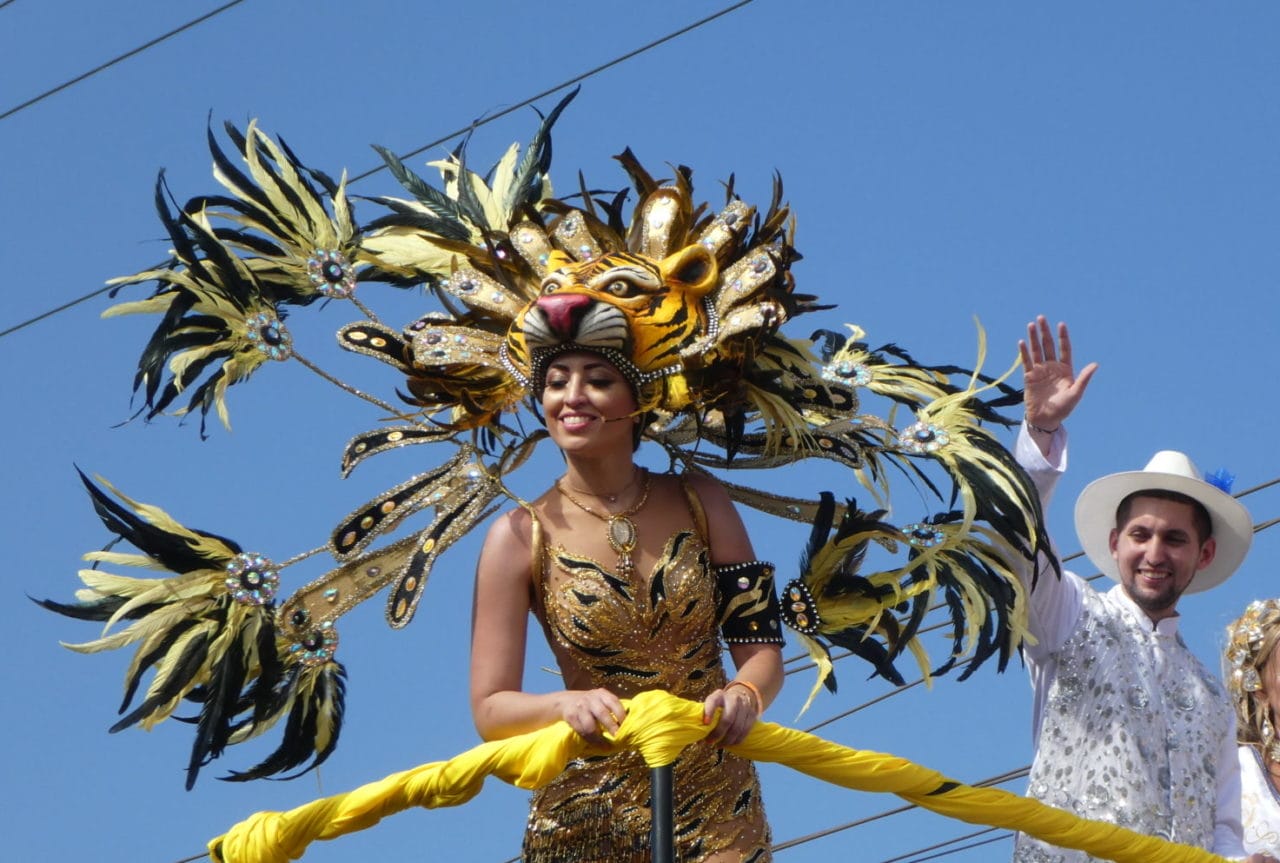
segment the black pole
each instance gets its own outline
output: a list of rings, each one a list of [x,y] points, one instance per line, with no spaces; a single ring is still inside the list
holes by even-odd
[[[652,863],[675,863],[674,843],[672,765],[651,768],[651,829]]]

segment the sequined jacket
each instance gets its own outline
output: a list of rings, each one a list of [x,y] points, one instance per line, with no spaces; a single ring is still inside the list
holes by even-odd
[[[1024,650],[1035,696],[1033,724],[1037,746],[1027,793],[1057,807],[1230,857],[1243,856],[1240,834],[1240,780],[1235,748],[1235,718],[1221,682],[1192,654],[1179,634],[1176,615],[1154,626],[1119,585],[1101,594],[1072,572],[1059,579],[1045,571],[1032,592],[1030,628],[1039,643]],[[1046,505],[1065,461],[1065,432],[1058,432],[1048,461],[1023,430],[1018,442],[1017,459],[1031,475]],[[1019,835],[1013,859],[1019,863],[1079,863],[1093,859],[1081,852],[1056,848]]]

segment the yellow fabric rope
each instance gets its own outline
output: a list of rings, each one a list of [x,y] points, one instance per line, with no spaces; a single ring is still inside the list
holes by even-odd
[[[751,760],[780,763],[826,782],[857,790],[892,793],[932,811],[967,822],[1021,831],[1053,844],[1122,863],[1225,863],[1225,858],[1203,850],[1140,834],[1111,824],[1083,819],[1026,797],[995,788],[977,788],[950,781],[942,774],[894,756],[851,749],[774,723],[758,722],[741,744],[728,748]],[[416,806],[430,808],[461,805],[476,795],[490,774],[524,789],[536,789],[556,778],[570,760],[594,750],[564,722],[535,732],[480,745],[449,760],[422,765],[348,792],[311,802],[288,812],[259,812],[208,844],[210,856],[219,863],[284,863],[301,857],[309,843],[367,829],[388,815]],[[683,748],[704,738],[711,728],[702,723],[702,704],[652,690],[625,702],[628,712],[610,751],[637,749],[651,768],[671,764]]]

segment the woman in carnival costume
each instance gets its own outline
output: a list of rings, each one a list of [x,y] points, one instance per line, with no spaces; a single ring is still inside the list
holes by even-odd
[[[649,269],[621,256],[605,256],[589,276],[568,267],[549,275],[543,295],[526,314],[523,328],[567,340],[533,348],[536,386],[548,433],[565,458],[566,471],[543,496],[495,521],[480,555],[473,612],[472,703],[477,728],[488,739],[534,730],[562,719],[589,741],[618,730],[627,713],[621,699],[655,688],[704,703],[704,721],[715,726],[705,745],[689,747],[674,766],[673,795],[680,810],[675,826],[678,859],[715,861],[768,860],[770,844],[754,765],[715,746],[740,742],[782,685],[781,623],[769,565],[755,560],[746,530],[723,486],[704,474],[652,474],[632,461],[643,421],[632,379],[601,354],[578,345],[595,340],[590,282],[608,271],[611,296],[639,295]],[[649,860],[650,778],[638,751],[578,761],[534,797],[522,858],[530,863],[563,859],[612,861]],[[565,690],[541,694],[521,692],[527,624],[532,609],[559,664]],[[727,682],[718,630],[728,645],[737,674]],[[699,269],[711,258],[695,251]]]
[[[303,165],[289,148],[256,128],[226,125],[230,154],[210,135],[216,178],[226,192],[172,203],[161,178],[156,202],[174,248],[168,263],[115,281],[117,288],[155,281],[151,297],[115,306],[109,314],[154,313],[162,318],[141,356],[136,383],[148,420],[168,412],[227,415],[226,392],[275,361],[297,361],[378,410],[382,424],[351,439],[341,457],[344,473],[393,448],[448,456],[357,508],[331,530],[327,544],[281,563],[85,478],[95,508],[108,529],[138,552],[91,551],[76,603],[42,601],[52,611],[107,623],[108,633],[76,650],[135,647],[118,728],[160,723],[186,701],[199,705],[186,782],[232,745],[281,727],[277,749],[232,780],[276,777],[323,763],[338,745],[345,691],[336,620],[366,599],[386,592],[388,624],[399,629],[412,618],[436,558],[508,500],[518,505],[490,528],[478,569],[472,668],[472,712],[483,736],[500,737],[563,720],[591,741],[626,719],[619,696],[659,687],[702,701],[714,741],[735,742],[750,728],[780,686],[778,613],[819,667],[818,681],[835,691],[832,648],[857,655],[892,684],[904,682],[894,660],[909,651],[926,677],[962,666],[964,677],[992,656],[1002,669],[1025,635],[1026,597],[1015,571],[1049,549],[1034,488],[985,426],[1019,394],[962,367],[922,365],[895,344],[872,349],[859,328],[796,339],[782,333],[788,320],[822,307],[793,288],[794,224],[776,182],[774,199],[762,213],[728,189],[720,208],[697,202],[687,167],[659,182],[627,150],[617,157],[633,189],[552,197],[549,129],[571,96],[549,112],[526,149],[513,145],[486,176],[468,170],[463,147],[437,163],[444,188],[435,188],[384,151],[389,168],[412,197],[374,197],[383,214],[360,224],[342,181]],[[712,744],[677,766],[677,834],[688,859],[768,859],[768,835],[753,769]],[[536,798],[527,840],[531,859],[564,836],[599,842],[598,805],[609,809],[629,854],[648,816],[629,761],[606,767],[587,759]],[[358,390],[298,354],[285,316],[317,301],[350,302],[361,318],[338,331],[339,346],[393,368],[402,405]],[[734,504],[813,527],[778,609],[770,564],[757,562]],[[773,468],[817,457],[848,469],[848,487],[797,498],[730,482],[713,473]],[[528,613],[540,622],[565,675],[563,692],[531,695],[520,690]],[[400,329],[382,323],[366,301],[375,284],[426,287],[439,306]],[[506,483],[548,435],[564,454],[566,471],[545,494],[526,503]],[[917,637],[931,609],[943,607],[954,646],[935,666]],[[334,568],[283,596],[281,570],[320,552],[334,558]],[[890,478],[937,508],[890,520]],[[670,469],[659,475],[636,467],[631,449],[642,440],[661,448]],[[101,564],[167,570],[161,578],[134,578],[101,571]],[[721,667],[721,636],[730,647],[734,677]],[[884,416],[863,408],[864,398],[884,401]],[[868,573],[871,552],[887,560]],[[853,488],[873,503],[859,509]]]
[[[589,741],[617,731],[626,714],[621,700],[653,687],[704,702],[704,720],[715,725],[707,745],[688,748],[674,767],[674,796],[681,814],[676,824],[680,860],[768,860],[769,840],[754,765],[713,745],[739,743],[782,684],[781,627],[769,566],[754,560],[745,529],[723,487],[706,476],[654,475],[632,462],[638,403],[624,374],[598,354],[574,350],[549,358],[542,380],[541,404],[549,433],[565,457],[566,471],[545,495],[496,521],[480,556],[473,613],[472,702],[477,726],[485,738],[504,737],[564,720]],[[649,775],[635,750],[578,762],[535,796],[522,857],[527,861],[574,859],[619,861],[649,859]],[[541,695],[521,692],[526,626],[531,606],[558,661],[566,689]],[[716,625],[720,624],[738,673],[727,683]]]
[[[1242,818],[1245,852],[1280,856],[1280,738],[1277,734],[1277,712],[1280,707],[1280,662],[1277,658],[1280,641],[1280,599],[1253,601],[1241,616],[1228,627],[1223,673],[1236,710],[1242,792]]]

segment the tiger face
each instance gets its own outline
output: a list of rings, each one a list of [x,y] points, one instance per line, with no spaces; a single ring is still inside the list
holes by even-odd
[[[713,253],[695,243],[659,261],[623,252],[609,253],[589,262],[571,263],[551,270],[542,282],[539,296],[518,314],[508,333],[504,350],[511,369],[537,392],[549,358],[569,350],[584,349],[600,353],[616,365],[636,388],[681,369],[681,352],[708,331],[708,316],[703,300],[720,278]]]

